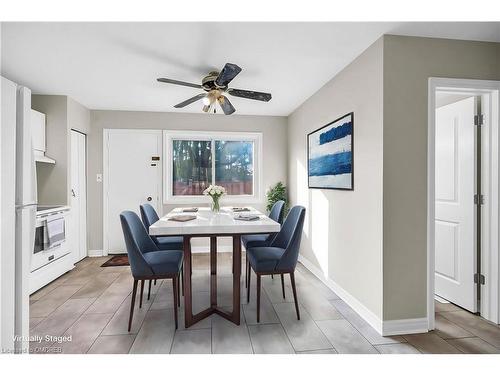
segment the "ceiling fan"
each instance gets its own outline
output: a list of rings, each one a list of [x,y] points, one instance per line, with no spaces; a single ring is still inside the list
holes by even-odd
[[[157,81],[167,83],[202,89],[205,90],[205,93],[201,93],[174,106],[176,108],[182,108],[199,100],[203,100],[203,112],[216,112],[216,103],[218,103],[225,115],[229,115],[235,112],[235,108],[224,94],[228,94],[237,97],[268,102],[271,98],[271,94],[267,93],[245,90],[229,88],[228,84],[243,70],[235,64],[230,63],[226,63],[221,72],[213,71],[203,78],[201,85],[165,78],[158,78]]]

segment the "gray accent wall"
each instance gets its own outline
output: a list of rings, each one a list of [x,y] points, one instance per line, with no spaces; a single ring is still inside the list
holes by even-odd
[[[427,213],[426,209],[427,195],[427,129],[428,81],[429,77],[441,77],[471,79],[500,80],[500,43],[495,43],[398,36],[384,36],[384,132],[383,195],[384,247],[383,260],[384,287],[383,320],[421,318],[426,316],[427,292]]]
[[[103,249],[103,238],[102,234],[103,226],[103,184],[96,181],[96,174],[103,173],[103,129],[151,129],[211,131],[246,132],[261,132],[263,136],[263,169],[262,174],[263,182],[262,186],[264,191],[272,185],[280,181],[287,182],[287,121],[286,117],[256,116],[242,116],[234,115],[228,116],[207,114],[203,113],[197,114],[172,113],[164,112],[144,112],[96,110],[91,112],[91,131],[87,140],[88,154],[88,184],[87,197],[89,218],[88,222],[89,242],[89,249],[94,250]],[[163,205],[163,213],[167,212],[175,206],[169,205]],[[257,207],[265,211],[265,196],[263,200]]]
[[[68,204],[69,166],[69,149],[67,125],[67,97],[58,95],[32,95],[32,108],[46,115],[46,155],[56,160],[56,164],[36,163],[37,175],[38,203],[42,205],[64,205]]]
[[[383,207],[382,203],[383,183],[383,40],[379,39],[290,115],[288,119],[288,181],[291,203],[306,206],[307,212],[301,247],[301,255],[318,268],[330,279],[350,294],[380,319],[382,319],[382,297]],[[351,111],[354,111],[354,191],[308,189],[307,166],[307,134]]]
[[[292,204],[303,204],[309,209],[300,254],[383,321],[406,319],[425,318],[427,313],[427,219],[426,215],[427,185],[427,99],[428,81],[429,77],[500,80],[500,44],[495,43],[386,35],[377,41],[289,116],[288,123],[289,151],[288,170]],[[354,111],[354,191],[316,190],[307,188],[307,159],[306,134],[350,111]]]
[[[56,164],[37,163],[37,175],[38,203],[44,205],[65,205],[70,203],[70,167],[71,153],[70,130],[75,129],[86,134],[90,132],[90,111],[85,107],[71,98],[61,95],[32,95],[32,108],[46,115],[46,155],[56,160]]]

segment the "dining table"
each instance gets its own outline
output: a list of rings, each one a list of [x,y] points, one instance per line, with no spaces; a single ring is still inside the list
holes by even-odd
[[[185,327],[187,328],[215,313],[239,326],[240,322],[240,296],[241,260],[242,256],[241,247],[241,239],[242,235],[259,234],[268,234],[280,232],[280,224],[254,208],[247,207],[243,212],[233,207],[222,207],[219,212],[214,212],[208,207],[199,207],[189,210],[179,207],[172,210],[149,227],[149,235],[158,237],[167,236],[183,236],[183,249],[184,258],[183,262]],[[210,306],[200,312],[193,314],[192,303],[192,262],[191,239],[200,237],[209,238],[210,268]],[[217,302],[217,237],[232,237],[232,271],[233,277],[232,304],[232,312],[225,311]],[[176,221],[173,217],[192,215],[194,219],[187,221]],[[259,216],[254,220],[242,220],[237,217],[250,215]]]

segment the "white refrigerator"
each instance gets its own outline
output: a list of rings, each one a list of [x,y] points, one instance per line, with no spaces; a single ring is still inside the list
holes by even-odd
[[[29,285],[30,261],[34,246],[37,197],[36,184],[36,170],[32,143],[30,119],[31,115],[31,91],[27,88],[18,85],[2,77],[1,82],[2,87],[1,94],[2,126],[1,141],[2,151],[1,155],[2,175],[1,185],[2,199],[1,204],[2,208],[1,257],[2,262],[0,286],[2,292],[0,310],[2,349],[9,350],[14,349],[18,352],[27,352],[30,344],[26,339],[29,335]]]

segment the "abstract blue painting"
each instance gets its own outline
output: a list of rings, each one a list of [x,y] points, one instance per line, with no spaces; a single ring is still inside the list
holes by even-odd
[[[308,183],[310,188],[353,190],[354,175],[353,168],[353,129],[354,115],[352,112],[340,118],[309,134],[308,135]]]

